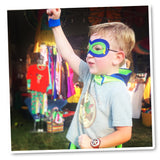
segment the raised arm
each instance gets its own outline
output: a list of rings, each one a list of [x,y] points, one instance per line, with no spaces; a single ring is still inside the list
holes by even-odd
[[[58,50],[58,51],[62,56],[68,63],[74,71],[75,73],[79,75],[79,67],[81,59],[75,54],[73,50],[64,33],[60,24],[59,26],[53,27],[52,28],[53,33],[55,38],[56,46]],[[55,20],[59,19],[61,14],[61,10],[59,9],[49,9],[47,10],[48,18],[48,19],[52,19]]]

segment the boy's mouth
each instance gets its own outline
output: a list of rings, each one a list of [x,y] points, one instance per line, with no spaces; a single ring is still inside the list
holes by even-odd
[[[95,64],[96,63],[90,62],[88,62],[88,65],[91,66]]]

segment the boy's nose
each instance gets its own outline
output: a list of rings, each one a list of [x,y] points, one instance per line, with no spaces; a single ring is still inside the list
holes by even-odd
[[[89,59],[95,57],[93,56],[92,56],[89,52],[86,57],[86,61]]]
[[[92,58],[90,57],[95,57],[93,56],[89,53],[88,52],[87,57]]]

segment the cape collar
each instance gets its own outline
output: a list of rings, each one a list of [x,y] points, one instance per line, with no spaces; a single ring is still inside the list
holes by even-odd
[[[123,68],[121,68],[120,70],[119,68],[119,73],[114,74],[110,75],[94,75],[94,79],[97,84],[101,85],[105,83],[117,81],[122,81],[127,85],[128,82],[132,72],[131,70]]]

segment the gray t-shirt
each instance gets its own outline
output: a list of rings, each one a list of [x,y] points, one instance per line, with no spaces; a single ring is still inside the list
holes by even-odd
[[[91,139],[96,138],[98,138],[106,136],[114,132],[115,131],[115,127],[122,126],[132,126],[132,110],[130,97],[126,86],[124,82],[120,81],[105,83],[102,85],[97,84],[94,80],[94,75],[92,75],[89,71],[88,65],[83,61],[81,61],[79,71],[81,80],[83,81],[84,85],[79,102],[77,105],[76,111],[69,129],[67,135],[67,139],[78,147],[80,148],[79,144],[78,143],[78,137],[82,134],[87,134]]]

